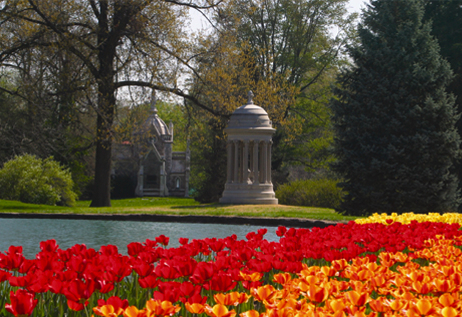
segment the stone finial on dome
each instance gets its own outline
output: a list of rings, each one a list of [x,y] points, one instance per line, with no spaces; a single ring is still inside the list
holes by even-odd
[[[253,92],[250,90],[249,89],[248,95],[248,99],[247,103],[248,105],[253,104],[253,97],[255,96]]]
[[[157,100],[156,96],[156,92],[153,88],[152,91],[150,105],[151,106],[150,111],[155,114],[159,113],[156,107]]]

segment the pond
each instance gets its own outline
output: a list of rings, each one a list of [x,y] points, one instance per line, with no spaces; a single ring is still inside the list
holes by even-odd
[[[160,235],[164,235],[170,238],[169,247],[176,247],[180,246],[178,239],[182,237],[191,239],[222,238],[235,234],[241,239],[245,239],[245,235],[250,232],[254,232],[262,228],[267,228],[269,232],[263,237],[269,241],[278,241],[279,237],[275,234],[277,227],[248,225],[205,224],[197,223],[156,222],[136,221],[92,220],[58,219],[26,219],[15,218],[11,219],[0,219],[0,251],[4,252],[12,245],[23,247],[23,252],[26,258],[34,258],[36,253],[40,251],[39,242],[51,239],[55,239],[62,250],[77,244],[84,244],[89,248],[99,250],[100,246],[111,244],[117,246],[120,253],[127,254],[126,246],[132,242],[143,242],[147,239],[153,240]]]

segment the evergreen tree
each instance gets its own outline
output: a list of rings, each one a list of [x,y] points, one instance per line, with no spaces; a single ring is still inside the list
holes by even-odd
[[[426,0],[424,20],[428,20],[432,21],[432,33],[438,41],[441,49],[441,55],[450,63],[454,76],[451,82],[448,86],[447,91],[453,94],[455,98],[455,105],[460,113],[462,110],[462,0],[447,0],[443,1],[435,0]],[[456,172],[459,178],[459,189],[462,189],[462,160],[456,164]],[[456,125],[460,135],[462,133],[462,121],[460,118]],[[458,209],[462,212],[462,204]]]
[[[452,95],[446,93],[445,88],[453,76],[449,65],[440,55],[438,43],[431,35],[431,23],[423,21],[424,8],[422,0],[372,0],[364,12],[358,28],[359,43],[349,47],[348,51],[354,65],[342,71],[338,79],[339,88],[334,89],[338,99],[332,100],[333,116],[336,135],[335,150],[338,160],[334,167],[346,180],[339,185],[348,193],[338,211],[352,215],[368,215],[375,212],[397,213],[410,212],[423,213],[456,210],[460,201],[457,185],[458,181],[453,169],[455,161],[460,157],[460,138],[455,127],[458,116]]]

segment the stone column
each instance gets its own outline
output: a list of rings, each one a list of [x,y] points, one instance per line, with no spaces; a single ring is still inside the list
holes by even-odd
[[[271,172],[271,150],[273,141],[271,140],[268,141],[267,152],[267,180],[270,185],[272,183]]]
[[[231,141],[228,141],[227,144],[227,183],[231,183],[232,181],[232,159],[233,145]]]
[[[268,154],[267,147],[267,140],[264,140],[262,146],[262,165],[261,170],[263,174],[262,177],[262,183],[266,184],[268,182],[267,179],[268,174],[267,171],[267,158]]]
[[[253,166],[254,180],[253,184],[259,184],[259,174],[258,169],[259,157],[258,153],[259,149],[259,140],[254,140],[253,149]]]
[[[243,160],[243,165],[242,170],[243,168],[243,176],[242,183],[247,184],[248,184],[249,177],[248,170],[248,159],[249,151],[248,153],[249,147],[249,140],[244,140]]]
[[[238,183],[239,181],[238,176],[238,172],[239,154],[239,142],[238,140],[234,140],[234,169],[233,183]]]

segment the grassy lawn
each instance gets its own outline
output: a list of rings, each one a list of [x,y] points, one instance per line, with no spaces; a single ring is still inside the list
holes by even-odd
[[[61,213],[84,214],[149,214],[184,215],[198,215],[231,216],[264,217],[276,218],[280,217],[338,221],[347,221],[356,219],[358,217],[343,216],[338,214],[332,209],[325,208],[305,207],[281,205],[272,206],[270,205],[224,205],[216,203],[208,204],[201,204],[189,198],[156,197],[154,198],[138,198],[130,199],[112,200],[112,207],[93,208],[89,207],[91,201],[78,201],[75,207],[67,207],[27,204],[15,201],[0,200],[0,213]]]

